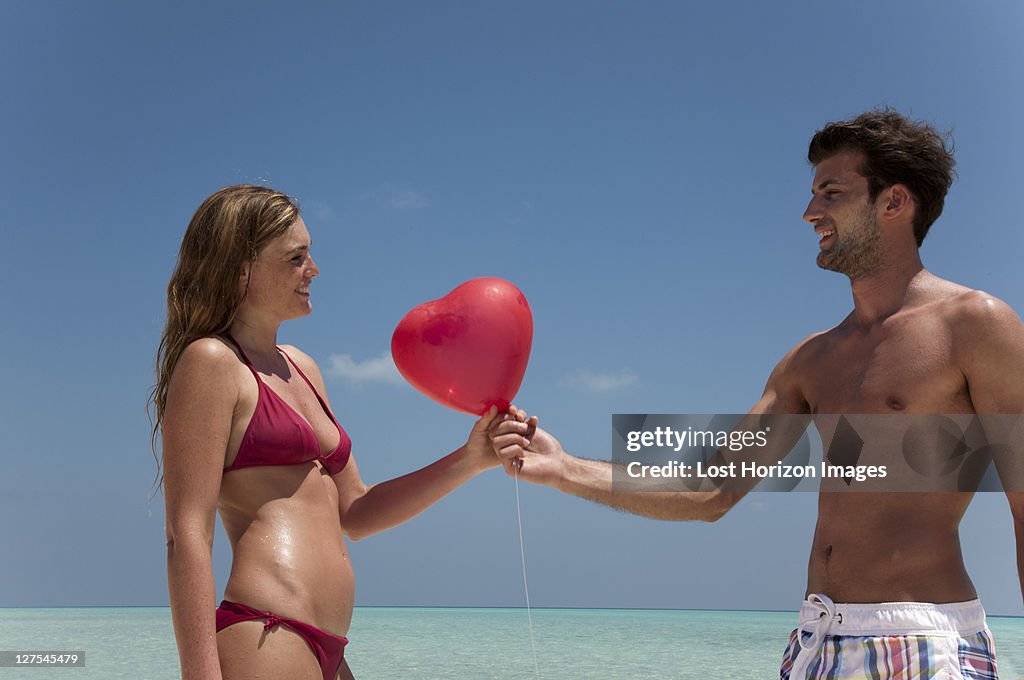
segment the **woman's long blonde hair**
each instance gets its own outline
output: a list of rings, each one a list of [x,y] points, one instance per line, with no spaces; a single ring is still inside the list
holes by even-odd
[[[156,453],[156,442],[164,417],[169,382],[180,356],[190,343],[200,338],[227,333],[247,292],[239,284],[246,265],[254,262],[258,253],[273,239],[283,234],[300,216],[295,199],[267,187],[251,185],[236,185],[224,188],[209,196],[198,208],[187,227],[180,249],[177,264],[167,288],[167,320],[157,352],[156,363],[157,382],[151,390],[147,404],[152,424],[151,445],[157,465],[156,488],[162,487],[161,456]]]

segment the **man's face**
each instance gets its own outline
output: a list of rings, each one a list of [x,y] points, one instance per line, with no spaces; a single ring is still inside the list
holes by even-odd
[[[817,262],[820,267],[847,275],[853,280],[871,274],[881,263],[881,232],[873,203],[869,199],[868,181],[859,172],[864,157],[860,152],[847,151],[839,153],[824,160],[816,166],[812,189],[812,198],[803,216],[804,220],[812,224],[820,240]]]

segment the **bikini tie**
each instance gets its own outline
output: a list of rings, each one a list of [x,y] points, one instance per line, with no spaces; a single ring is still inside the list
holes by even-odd
[[[806,602],[819,612],[817,619],[799,623],[797,630],[797,638],[801,649],[795,662],[790,677],[794,680],[798,678],[804,678],[807,670],[815,658],[829,629],[834,622],[842,623],[842,613],[837,612],[835,604],[828,596],[812,593],[807,597]],[[811,633],[811,637],[805,642],[802,635],[806,632]]]
[[[267,617],[264,624],[264,631],[268,631],[273,627],[282,623],[282,619],[275,614],[270,613]]]

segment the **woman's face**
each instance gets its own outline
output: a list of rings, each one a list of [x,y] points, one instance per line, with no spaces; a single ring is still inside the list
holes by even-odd
[[[300,217],[285,233],[269,242],[258,255],[249,272],[248,288],[240,310],[266,317],[268,321],[293,319],[309,314],[311,310],[309,286],[313,278],[320,273],[310,254],[311,239],[304,221]],[[244,274],[240,284],[245,288],[246,283]]]

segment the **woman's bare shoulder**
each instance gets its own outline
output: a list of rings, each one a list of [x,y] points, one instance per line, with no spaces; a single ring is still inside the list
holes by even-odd
[[[233,387],[236,383],[234,379],[238,375],[242,364],[235,350],[219,337],[207,336],[193,341],[185,347],[175,366],[173,380],[191,382],[197,380],[221,382]]]
[[[229,347],[228,343],[219,337],[215,336],[205,336],[197,339],[188,344],[183,351],[182,359],[188,357],[192,360],[197,361],[204,361],[211,362],[222,361],[229,357],[233,357],[237,356],[234,350]]]
[[[326,389],[326,386],[323,377],[317,364],[314,359],[300,349],[292,345],[280,345],[280,347],[298,366],[317,387],[322,394]]]
[[[279,347],[307,373],[311,370],[319,374],[319,368],[314,359],[296,346],[284,344]]]

